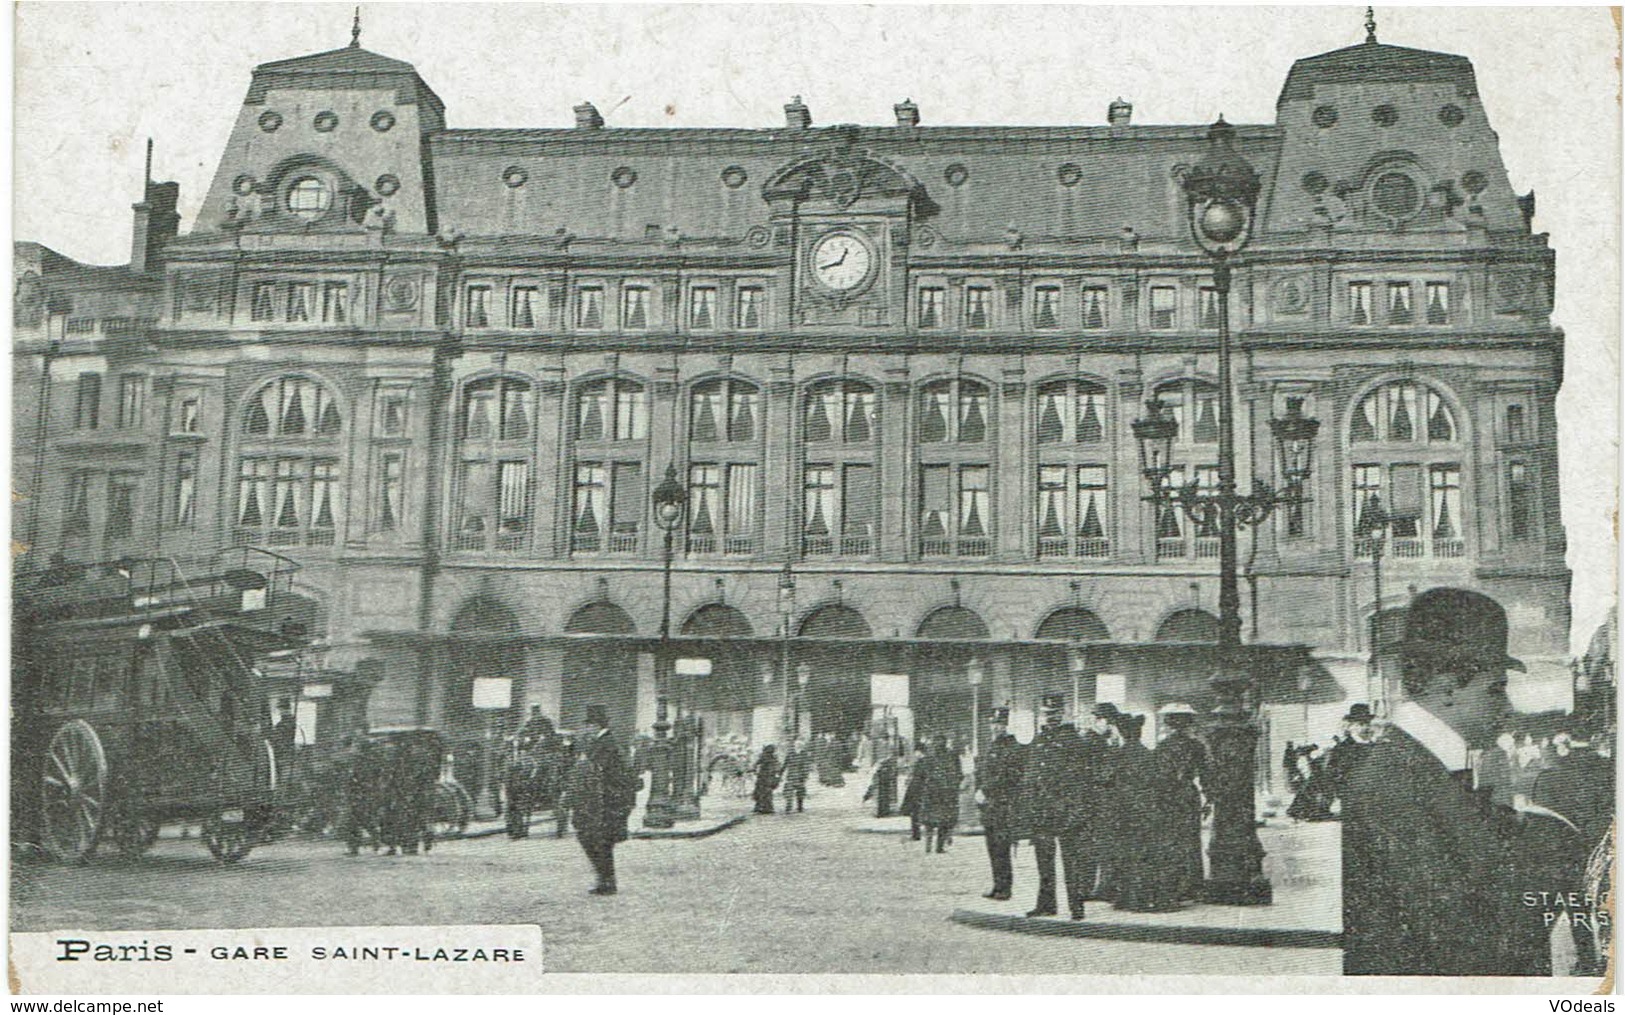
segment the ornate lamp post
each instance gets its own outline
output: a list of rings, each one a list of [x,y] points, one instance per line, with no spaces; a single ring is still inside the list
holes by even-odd
[[[778,610],[780,617],[780,675],[783,682],[784,703],[781,723],[784,746],[789,744],[791,716],[791,675],[790,658],[791,630],[795,609],[796,578],[787,559],[778,579]]]
[[[656,660],[657,714],[654,726],[655,740],[650,749],[651,789],[643,824],[649,827],[671,827],[675,819],[675,812],[681,801],[674,798],[674,789],[680,797],[688,773],[673,770],[680,767],[683,756],[668,737],[671,727],[668,714],[668,696],[672,679],[672,657],[670,646],[671,581],[674,535],[682,520],[686,508],[687,492],[677,478],[674,465],[668,464],[665,477],[652,493],[655,523],[663,530],[663,591],[660,641]]]
[[[1373,609],[1369,628],[1368,655],[1368,695],[1377,714],[1386,716],[1394,703],[1383,670],[1380,654],[1381,615],[1383,599],[1382,562],[1391,527],[1397,522],[1406,520],[1411,516],[1392,515],[1386,511],[1378,494],[1372,492],[1361,507],[1355,528],[1356,555],[1370,554],[1373,571]]]
[[[984,678],[984,670],[981,661],[974,657],[969,662],[967,668],[967,678],[971,688],[971,714],[972,758],[979,757],[979,731],[980,723],[979,700],[979,690]]]
[[[785,747],[797,737],[801,736],[801,720],[803,713],[809,711],[807,696],[811,675],[811,666],[804,661],[796,665],[797,687],[790,740]]]
[[[1172,445],[1179,426],[1157,399],[1147,403],[1148,416],[1131,424],[1139,445],[1142,470],[1151,491],[1146,498],[1159,509],[1177,505],[1198,527],[1218,533],[1220,552],[1219,622],[1216,669],[1211,681],[1218,702],[1212,740],[1215,763],[1209,791],[1214,803],[1214,832],[1210,848],[1209,901],[1233,904],[1268,904],[1273,892],[1261,869],[1262,849],[1255,829],[1254,760],[1257,732],[1251,717],[1253,678],[1242,650],[1237,540],[1240,527],[1262,523],[1276,506],[1305,502],[1312,447],[1320,422],[1302,415],[1302,399],[1288,399],[1285,416],[1270,420],[1282,488],[1276,491],[1256,478],[1250,494],[1237,491],[1229,307],[1231,260],[1251,240],[1260,185],[1258,173],[1234,148],[1235,130],[1220,117],[1209,129],[1207,154],[1182,176],[1192,239],[1212,258],[1219,322],[1218,379],[1219,428],[1218,489],[1205,490],[1194,480],[1176,489],[1170,486]]]

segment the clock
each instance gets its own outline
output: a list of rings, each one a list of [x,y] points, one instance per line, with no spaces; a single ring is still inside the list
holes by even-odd
[[[850,293],[859,289],[870,279],[875,260],[873,247],[865,240],[853,233],[837,231],[826,234],[815,243],[811,251],[811,274],[821,285],[837,293]]]

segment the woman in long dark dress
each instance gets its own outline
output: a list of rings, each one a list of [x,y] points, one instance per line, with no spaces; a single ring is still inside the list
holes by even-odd
[[[1158,805],[1159,833],[1166,836],[1171,863],[1169,892],[1176,902],[1198,899],[1204,879],[1201,833],[1203,797],[1197,783],[1204,777],[1209,760],[1206,746],[1192,732],[1198,715],[1186,704],[1169,704],[1160,711],[1168,732],[1154,753],[1154,797]]]
[[[931,852],[935,838],[935,852],[943,853],[953,828],[957,824],[959,809],[959,792],[962,779],[962,768],[957,754],[949,750],[946,736],[938,733],[924,764],[925,771],[922,796],[920,802],[920,822],[926,829],[925,850]]]
[[[780,768],[774,745],[769,744],[764,747],[755,768],[754,799],[754,813],[759,814],[771,815],[775,813],[774,792],[780,779]]]
[[[1159,834],[1154,753],[1141,742],[1144,716],[1121,714],[1111,719],[1123,741],[1114,751],[1114,778],[1108,797],[1109,805],[1116,813],[1117,847],[1109,861],[1112,902],[1115,908],[1133,911],[1154,911],[1168,907],[1162,884],[1169,872],[1167,837]]]

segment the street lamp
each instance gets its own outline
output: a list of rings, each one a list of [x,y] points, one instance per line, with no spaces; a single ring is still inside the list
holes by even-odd
[[[781,724],[785,747],[789,744],[789,725],[791,721],[790,696],[790,650],[791,628],[795,610],[796,580],[788,558],[778,578],[778,610],[780,617],[781,650],[780,657],[780,673],[783,683],[785,701],[781,718]]]
[[[671,827],[675,819],[675,811],[682,801],[673,799],[674,787],[680,797],[688,781],[686,772],[673,771],[681,766],[683,751],[673,751],[674,746],[667,736],[671,728],[668,716],[668,694],[672,678],[670,640],[671,585],[674,535],[682,520],[687,502],[687,492],[677,478],[674,465],[668,464],[665,477],[652,493],[655,522],[663,532],[663,596],[659,646],[656,660],[657,712],[654,726],[655,740],[650,749],[651,789],[643,824],[649,827]]]
[[[1372,492],[1361,507],[1354,530],[1356,556],[1370,554],[1373,568],[1373,604],[1368,643],[1368,695],[1377,714],[1386,716],[1392,707],[1394,695],[1389,693],[1380,656],[1381,617],[1383,600],[1382,561],[1390,529],[1395,523],[1408,520],[1412,517],[1387,513],[1379,494]]]
[[[1218,372],[1219,444],[1217,489],[1205,489],[1194,479],[1177,488],[1170,487],[1172,446],[1179,426],[1157,399],[1147,403],[1148,415],[1131,425],[1139,445],[1142,471],[1157,510],[1177,505],[1201,531],[1216,531],[1219,541],[1219,622],[1216,669],[1211,681],[1217,700],[1217,725],[1211,734],[1215,765],[1207,788],[1214,804],[1214,832],[1209,852],[1211,868],[1206,894],[1209,901],[1234,904],[1268,904],[1273,892],[1261,866],[1263,852],[1255,828],[1254,759],[1257,731],[1251,719],[1249,694],[1254,682],[1242,650],[1237,540],[1240,527],[1262,523],[1276,506],[1305,503],[1313,445],[1320,421],[1302,415],[1302,399],[1288,399],[1286,415],[1270,421],[1282,486],[1278,491],[1255,478],[1250,494],[1237,492],[1229,307],[1231,260],[1252,238],[1260,180],[1252,165],[1234,149],[1235,129],[1220,117],[1209,129],[1207,154],[1181,175],[1192,239],[1212,259],[1219,328]]]
[[[979,690],[984,678],[984,670],[981,662],[978,658],[972,657],[967,666],[967,676],[971,689],[971,713],[972,757],[979,757]]]
[[[786,744],[793,742],[795,738],[801,735],[801,721],[802,713],[808,710],[806,697],[811,675],[811,666],[804,661],[796,665],[797,689],[791,735],[791,740]]]

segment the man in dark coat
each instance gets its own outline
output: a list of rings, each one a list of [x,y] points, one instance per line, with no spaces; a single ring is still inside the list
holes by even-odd
[[[1548,975],[1551,961],[1538,910],[1521,905],[1522,893],[1539,887],[1519,865],[1520,821],[1499,819],[1471,794],[1466,750],[1491,744],[1506,712],[1505,672],[1523,665],[1507,656],[1506,613],[1493,600],[1472,591],[1443,588],[1425,591],[1412,600],[1400,649],[1403,685],[1408,699],[1394,704],[1392,723],[1341,761],[1344,975]]]
[[[773,799],[780,777],[780,767],[775,746],[770,743],[763,748],[755,767],[753,790],[753,813],[771,815],[775,813]]]
[[[622,750],[608,729],[607,709],[600,705],[588,706],[581,746],[581,755],[571,787],[572,814],[580,843],[593,867],[598,882],[589,894],[612,895],[617,893],[613,853],[614,845],[628,838],[627,820],[635,804],[640,779],[630,770]]]
[[[1088,867],[1081,872],[1087,898],[1113,902],[1117,890],[1114,866],[1121,849],[1134,846],[1124,838],[1126,816],[1113,789],[1117,777],[1123,740],[1118,728],[1123,715],[1112,702],[1098,702],[1092,707],[1090,726],[1080,734],[1090,761],[1086,782],[1086,798],[1089,809],[1084,831],[1086,836],[1084,857]]]
[[[1011,899],[1013,884],[1012,857],[1022,776],[1022,745],[1008,731],[1009,708],[994,708],[990,715],[990,739],[976,765],[977,801],[980,806],[983,829],[992,875],[993,887],[984,897],[1001,901]]]
[[[933,739],[931,750],[926,757],[922,796],[920,804],[920,822],[926,829],[925,850],[931,852],[935,840],[935,852],[944,852],[952,831],[958,820],[959,790],[963,775],[958,755],[949,749],[946,734],[937,734]]]
[[[808,778],[812,767],[810,754],[805,741],[800,738],[796,738],[785,756],[781,772],[786,814],[803,811]]]
[[[278,701],[278,717],[270,732],[269,740],[272,747],[273,757],[279,783],[286,783],[291,771],[297,743],[297,723],[291,700],[285,698]]]
[[[1032,836],[1038,870],[1039,886],[1036,904],[1027,916],[1057,916],[1055,869],[1057,846],[1061,854],[1071,919],[1084,919],[1084,901],[1091,887],[1089,878],[1097,866],[1087,828],[1097,809],[1097,792],[1091,776],[1101,761],[1095,747],[1086,744],[1072,724],[1062,722],[1063,700],[1060,695],[1046,695],[1042,700],[1043,724],[1026,750],[1022,786],[1024,824]]]
[[[1528,801],[1520,801],[1523,811],[1543,817],[1547,879],[1555,892],[1567,893],[1563,905],[1550,907],[1554,921],[1571,933],[1576,949],[1576,964],[1572,975],[1599,975],[1605,970],[1606,950],[1600,947],[1599,930],[1607,900],[1597,898],[1587,879],[1588,864],[1613,826],[1615,772],[1612,764],[1592,751],[1589,745],[1575,743],[1566,731],[1553,738],[1555,756],[1551,766],[1537,776]],[[1525,854],[1533,854],[1538,847],[1532,838],[1522,846]]]

